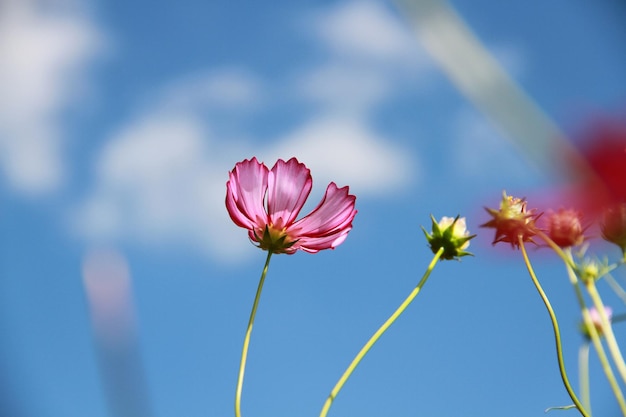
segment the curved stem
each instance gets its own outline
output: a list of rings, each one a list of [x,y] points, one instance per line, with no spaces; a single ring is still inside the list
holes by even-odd
[[[421,290],[444,251],[442,246],[435,254],[433,258],[421,279],[417,285],[409,295],[396,310],[373,335],[362,348],[350,364],[338,381],[327,398],[320,414],[320,417],[326,417],[331,406],[337,395],[358,365],[367,353],[383,334],[407,308]]]
[[[235,400],[235,417],[241,417],[241,397],[246,363],[251,334],[256,314],[257,309],[265,279],[268,269],[272,252],[269,250],[264,267],[259,282],[250,317],[244,340],[240,365],[237,384]]]
[[[521,235],[518,240],[526,266],[533,282],[546,307],[552,323],[555,340],[557,357],[559,366],[560,374],[565,387],[570,397],[581,414],[585,417],[590,417],[578,399],[570,384],[565,368],[562,351],[561,337],[557,319],[553,309],[535,274],[526,251],[523,239],[522,239]]]

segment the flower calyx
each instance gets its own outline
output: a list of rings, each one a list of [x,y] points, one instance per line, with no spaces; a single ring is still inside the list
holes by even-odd
[[[616,265],[608,263],[608,259],[601,260],[594,258],[584,257],[579,263],[575,264],[574,271],[583,284],[590,284],[600,279],[614,269]]]
[[[275,254],[285,253],[289,253],[289,250],[298,240],[290,240],[288,234],[283,230],[279,230],[266,225],[261,237],[255,229],[254,234],[254,239],[251,239],[253,244],[256,242],[256,246],[262,250],[266,250]]]

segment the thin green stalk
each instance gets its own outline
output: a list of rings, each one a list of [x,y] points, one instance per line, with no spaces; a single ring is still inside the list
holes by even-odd
[[[556,252],[558,256],[562,258],[566,265],[573,269],[577,268],[576,267],[568,247],[565,251],[554,242],[548,235],[538,229],[536,232],[539,237],[543,240]]]
[[[585,285],[590,296],[598,313],[603,334],[614,362],[623,381],[626,382],[626,365],[616,340],[602,300],[597,290],[594,280],[589,280]]]
[[[331,406],[334,400],[346,382],[363,358],[382,335],[395,321],[405,310],[421,290],[444,251],[442,246],[435,254],[433,258],[421,279],[417,285],[409,295],[396,310],[373,335],[362,348],[350,364],[338,381],[327,398],[320,414],[320,417],[326,417]]]
[[[561,337],[557,319],[549,300],[542,288],[535,274],[529,259],[522,237],[520,236],[518,240],[526,266],[533,282],[546,307],[552,323],[555,340],[557,357],[559,366],[560,374],[565,387],[570,397],[581,414],[585,417],[590,417],[590,416],[579,401],[568,379],[563,358],[562,349]]]
[[[576,297],[582,312],[584,324],[588,331],[604,372],[618,402],[624,416],[626,417],[626,404],[622,393],[609,362],[602,343],[590,316],[575,270],[576,266],[574,262],[570,248],[562,249],[551,239],[544,233],[538,230],[537,235],[544,240],[564,261],[570,282],[574,288]]]
[[[582,305],[581,309],[583,318],[584,325],[588,332],[597,354],[602,368],[619,405],[623,415],[626,417],[626,403],[620,387],[614,374],[599,335],[590,315],[588,308],[586,307],[582,298],[582,293],[578,284],[578,280],[574,271],[568,264],[567,266],[567,270],[570,281],[574,283],[574,287],[577,291],[576,292],[579,301]]]
[[[590,315],[589,311],[586,307],[583,311],[583,320],[595,348],[603,370],[605,374],[622,412],[622,415],[626,417],[626,402],[614,374],[609,362],[603,346],[601,342],[600,337]]]
[[[253,326],[260,297],[265,279],[268,269],[272,252],[269,250],[264,267],[261,275],[250,316],[249,321],[244,340],[240,365],[237,384],[235,400],[235,417],[241,417],[241,397],[248,350]]]
[[[590,416],[592,415],[591,406],[589,376],[589,347],[590,345],[588,340],[585,340],[581,345],[579,349],[579,383],[581,396],[583,405],[588,411]]]
[[[604,278],[611,287],[617,296],[626,304],[626,292],[610,273],[607,273],[607,274]]]

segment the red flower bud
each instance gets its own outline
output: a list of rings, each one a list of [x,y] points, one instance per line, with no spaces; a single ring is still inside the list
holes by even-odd
[[[559,209],[557,212],[549,212],[547,216],[547,234],[558,246],[562,248],[581,244],[584,240],[583,229],[580,218],[580,213],[574,210]]]
[[[626,203],[622,203],[614,206],[608,209],[604,212],[603,220],[601,226],[602,237],[607,241],[615,244],[620,247],[626,259]]]

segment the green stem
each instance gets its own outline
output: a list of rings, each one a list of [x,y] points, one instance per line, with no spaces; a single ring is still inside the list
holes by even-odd
[[[581,396],[583,405],[588,411],[590,416],[592,415],[591,408],[590,390],[589,379],[589,347],[590,345],[588,340],[585,340],[581,345],[579,349],[579,383]]]
[[[603,277],[611,287],[618,297],[626,304],[626,292],[613,277],[610,273],[607,273],[607,275]],[[614,316],[612,321],[615,322],[615,316]]]
[[[610,365],[599,335],[595,326],[592,320],[588,308],[583,308],[583,318],[584,324],[588,331],[593,344],[601,364],[602,368],[614,394],[622,412],[622,415],[626,417],[626,402]]]
[[[556,252],[559,257],[561,257],[565,264],[572,269],[576,269],[576,266],[568,249],[566,249],[567,253],[552,240],[548,235],[541,231],[537,229],[537,235],[543,240]]]
[[[597,354],[604,373],[618,402],[623,415],[626,417],[626,402],[608,360],[604,347],[601,342],[600,337],[590,315],[589,311],[585,304],[576,274],[572,268],[567,264],[567,272],[570,280],[573,284],[580,304],[583,318],[583,323],[588,332]],[[568,255],[571,256],[571,254],[568,250]]]
[[[405,310],[418,294],[430,275],[440,257],[444,251],[443,246],[435,254],[427,269],[418,284],[409,295],[396,310],[373,335],[362,348],[353,360],[335,385],[327,399],[320,414],[320,417],[326,417],[331,406],[334,400],[346,382],[363,358],[382,335],[395,321]]]
[[[626,402],[611,367],[597,331],[590,316],[575,270],[576,266],[574,262],[570,248],[563,250],[551,239],[545,233],[538,231],[538,236],[544,240],[564,261],[570,282],[574,288],[576,297],[582,312],[584,324],[588,331],[606,377],[618,402],[623,415],[626,417]]]
[[[614,362],[623,381],[626,382],[626,365],[616,340],[602,300],[597,290],[594,280],[589,280],[585,285],[590,296],[598,313],[603,334]]]
[[[565,387],[570,397],[581,414],[585,417],[590,417],[578,399],[568,379],[563,358],[562,349],[561,337],[557,319],[553,309],[535,274],[529,259],[524,243],[523,238],[519,235],[518,240],[526,266],[533,282],[546,307],[552,323],[555,340],[557,357],[559,366],[560,374]]]
[[[272,252],[269,250],[264,267],[261,275],[249,320],[244,340],[236,390],[235,403],[235,417],[241,417],[241,397],[248,350],[253,326],[260,297],[265,279],[268,269]]]

